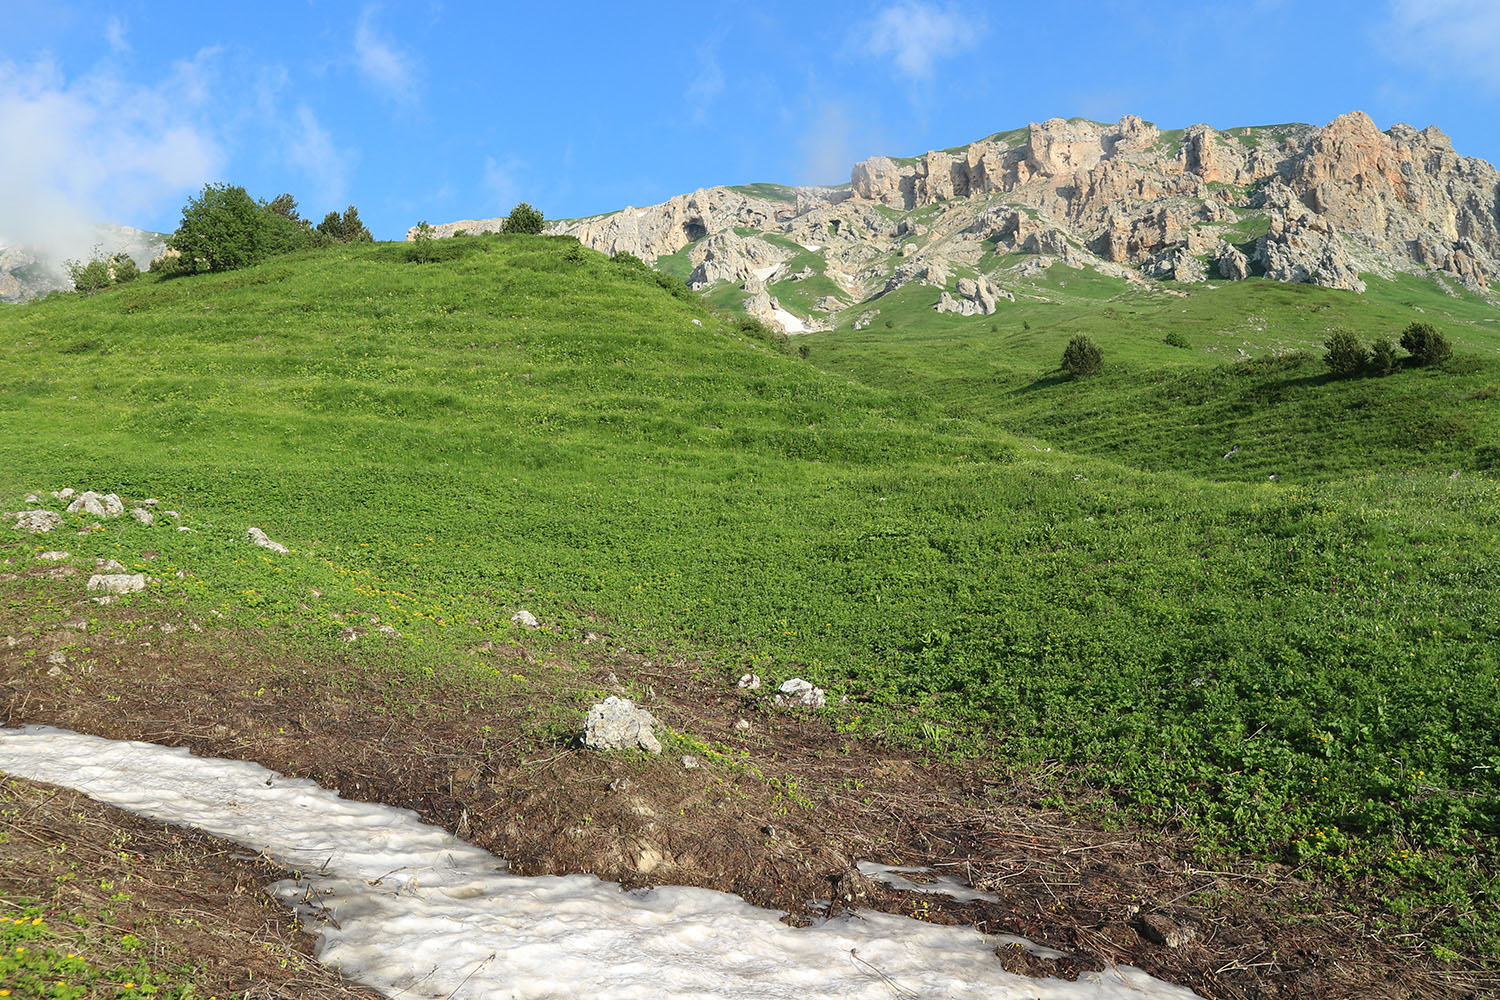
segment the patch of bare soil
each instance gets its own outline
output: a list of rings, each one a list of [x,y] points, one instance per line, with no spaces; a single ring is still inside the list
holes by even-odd
[[[187,746],[197,754],[245,759],[340,790],[345,796],[412,808],[426,819],[508,859],[519,874],[591,873],[626,885],[691,884],[734,892],[755,903],[787,910],[792,923],[829,910],[873,908],[1021,936],[1068,953],[1068,960],[1042,961],[1001,946],[996,958],[1014,972],[1069,976],[1110,963],[1131,964],[1210,999],[1482,997],[1500,992],[1493,969],[1440,966],[1414,941],[1386,937],[1357,893],[1308,881],[1296,870],[1225,863],[1206,871],[1179,830],[1103,829],[1108,804],[1061,769],[1011,780],[989,765],[935,763],[874,742],[849,740],[810,714],[770,707],[683,662],[652,662],[605,638],[580,647],[588,664],[568,666],[509,645],[483,650],[496,671],[525,675],[527,684],[499,699],[488,685],[459,676],[422,679],[379,671],[376,638],[342,655],[298,656],[272,637],[229,633],[175,605],[142,598],[129,608],[79,605],[100,624],[83,633],[64,618],[38,625],[33,601],[0,600],[0,724],[45,723],[105,736]],[[660,757],[586,752],[573,737],[599,690],[638,696],[668,726],[727,753],[671,746]],[[994,894],[996,901],[967,902],[885,887],[855,869],[858,860],[929,867]],[[1065,811],[1043,805],[1060,793],[1089,808]],[[77,591],[55,591],[64,617]],[[684,767],[683,753],[697,753],[701,766]]]
[[[142,941],[137,953],[158,970],[200,963],[203,971],[191,978],[202,997],[241,995],[272,1000],[373,1000],[376,995],[346,982],[312,959],[312,941],[293,916],[261,889],[290,875],[272,863],[197,831],[166,826],[96,802],[74,792],[0,775],[0,830],[7,834],[0,852],[0,916],[10,912],[19,899],[35,900],[51,918],[80,914],[90,918],[86,934],[118,937],[129,932]]]

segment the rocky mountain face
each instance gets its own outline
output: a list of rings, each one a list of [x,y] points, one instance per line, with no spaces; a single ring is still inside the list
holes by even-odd
[[[59,253],[29,246],[8,246],[0,233],[0,303],[15,304],[58,290],[70,290],[73,286],[63,266],[68,252]],[[87,244],[74,254],[78,259],[91,258],[95,253],[109,256],[123,252],[129,254],[143,270],[166,249],[165,236],[125,226],[102,225],[95,228]]]
[[[1366,114],[1353,111],[1320,128],[1299,124],[1218,131],[1204,124],[1167,133],[1133,115],[1112,124],[1058,118],[953,149],[900,160],[877,156],[853,165],[850,184],[834,188],[707,188],[647,208],[552,224],[549,231],[571,235],[605,253],[629,252],[653,264],[686,252],[693,287],[740,286],[747,310],[794,333],[838,323],[848,309],[866,317],[878,299],[909,286],[932,286],[933,309],[965,315],[991,315],[1013,294],[1006,288],[1059,264],[1137,283],[1265,278],[1363,292],[1368,274],[1416,273],[1486,294],[1500,271],[1500,175],[1488,162],[1458,155],[1441,131],[1398,125],[1382,133]],[[490,222],[449,224],[439,230],[498,228]]]

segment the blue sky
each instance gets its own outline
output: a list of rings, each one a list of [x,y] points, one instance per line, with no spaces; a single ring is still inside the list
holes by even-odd
[[[65,215],[170,231],[185,199],[207,181],[238,182],[263,199],[290,190],[310,217],[353,202],[379,238],[398,238],[415,222],[491,217],[526,199],[553,218],[653,203],[706,184],[766,181],[841,183],[855,160],[877,153],[914,154],[1058,115],[1113,120],[1133,112],[1166,127],[1327,121],[1346,110],[1365,109],[1384,128],[1398,121],[1443,127],[1461,153],[1500,161],[1500,0],[1245,0],[1233,5],[1134,0],[1035,3],[884,0],[843,3],[460,3],[453,0],[407,0],[403,3],[267,2],[255,6],[129,1],[9,0],[0,49],[0,240],[21,241]]]

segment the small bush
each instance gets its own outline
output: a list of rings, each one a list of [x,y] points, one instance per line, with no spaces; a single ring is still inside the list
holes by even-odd
[[[1325,343],[1326,350],[1322,360],[1335,376],[1346,378],[1355,376],[1363,372],[1370,359],[1369,353],[1354,334],[1346,330],[1335,329]]]
[[[514,207],[507,218],[505,225],[504,232],[510,234],[534,235],[542,232],[544,225],[543,213],[525,202],[521,202]]]
[[[1397,356],[1395,346],[1389,338],[1381,337],[1373,343],[1371,351],[1371,362],[1374,372],[1379,376],[1386,376],[1395,372],[1399,366],[1399,360]]]
[[[1167,333],[1163,339],[1164,343],[1175,348],[1188,349],[1191,345],[1184,335],[1178,331],[1173,330]]]
[[[1431,324],[1424,322],[1414,322],[1405,329],[1400,338],[1400,346],[1411,354],[1414,365],[1425,366],[1440,364],[1452,357],[1452,347],[1446,338]]]
[[[341,217],[337,212],[330,211],[316,228],[316,232],[328,241],[344,243],[372,242],[374,237],[359,217],[357,209],[354,205],[349,205]]]
[[[423,220],[416,225],[413,237],[412,244],[407,251],[408,260],[419,263],[427,263],[433,259],[433,243],[435,236],[435,230],[427,221]]]
[[[1102,351],[1091,339],[1079,333],[1070,340],[1063,354],[1061,364],[1062,369],[1074,378],[1086,377],[1096,372],[1102,363]]]
[[[124,284],[134,281],[141,273],[138,266],[132,257],[122,252],[112,256],[109,261],[109,267],[112,280],[117,284]]]

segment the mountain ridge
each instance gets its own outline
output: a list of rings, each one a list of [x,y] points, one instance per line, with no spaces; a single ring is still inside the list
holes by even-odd
[[[932,285],[935,310],[991,315],[1019,283],[1059,263],[1135,283],[1267,279],[1363,292],[1365,274],[1415,273],[1487,296],[1500,270],[1500,174],[1487,161],[1458,154],[1442,130],[1398,124],[1382,132],[1365,113],[1355,110],[1321,127],[1297,123],[1218,130],[1204,124],[1164,131],[1132,114],[1113,124],[1061,117],[916,157],[873,156],[854,164],[848,185],[792,187],[768,184],[708,187],[650,206],[552,223],[549,229],[607,253],[629,252],[659,267],[685,253],[689,284],[701,289],[739,287],[745,310],[791,333],[861,322],[860,308],[907,284]],[[436,227],[438,235],[499,229],[499,219],[457,222]],[[790,296],[787,282],[819,276],[820,295]],[[779,268],[806,252],[816,256],[790,279]],[[801,316],[782,305],[788,297],[801,301]]]

